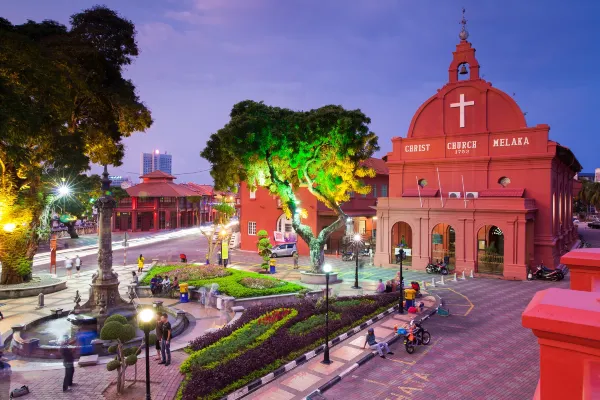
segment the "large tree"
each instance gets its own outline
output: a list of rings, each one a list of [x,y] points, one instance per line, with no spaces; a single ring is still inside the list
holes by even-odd
[[[364,167],[363,162],[379,149],[376,135],[368,129],[371,120],[359,110],[346,110],[342,107],[331,105],[308,111],[296,111],[247,100],[234,105],[230,115],[230,121],[222,128],[212,135],[201,155],[212,164],[211,174],[215,181],[215,190],[236,190],[238,182],[245,181],[250,188],[263,187],[280,198],[285,212],[292,220],[292,225],[298,235],[309,245],[312,267],[315,272],[320,272],[322,267],[320,255],[329,236],[343,225],[348,218],[341,207],[342,202],[348,201],[351,192],[366,194],[371,189],[363,184],[362,178],[376,175],[372,169]],[[313,232],[310,227],[301,222],[302,211],[296,194],[302,186],[337,215],[335,222],[318,232]]]
[[[585,180],[582,180],[582,187],[580,192],[576,196],[576,203],[580,203],[586,206],[593,206],[596,210],[600,209],[600,182],[593,182]]]
[[[9,229],[0,229],[2,273],[0,284],[18,283],[29,276],[32,260],[36,251],[49,201],[48,194],[52,192],[50,180],[44,178],[50,171],[64,170],[75,176],[89,168],[91,163],[120,165],[125,150],[121,140],[136,131],[145,131],[152,123],[150,112],[137,96],[133,83],[122,75],[124,70],[138,54],[134,24],[106,7],[95,7],[71,16],[70,28],[53,21],[33,22],[15,26],[5,19],[0,19],[0,171],[2,175],[0,192],[1,228],[6,225]]]

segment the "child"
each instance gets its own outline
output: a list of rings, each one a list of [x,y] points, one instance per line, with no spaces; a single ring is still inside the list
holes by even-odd
[[[298,269],[299,268],[298,263],[299,257],[298,252],[294,252],[293,257],[294,269]]]
[[[144,266],[144,262],[145,260],[142,254],[141,253],[138,259],[138,273],[140,273],[141,275]]]

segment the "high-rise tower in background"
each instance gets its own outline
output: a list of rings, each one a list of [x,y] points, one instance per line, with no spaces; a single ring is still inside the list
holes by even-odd
[[[140,174],[144,175],[154,171],[159,170],[169,174],[173,173],[172,172],[172,156],[166,153],[162,154],[157,149],[153,153],[142,153],[141,159]]]

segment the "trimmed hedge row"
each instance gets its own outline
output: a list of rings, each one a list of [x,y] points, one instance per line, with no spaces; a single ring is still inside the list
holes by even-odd
[[[311,316],[322,313],[323,309],[316,303],[309,300],[304,300],[299,303],[291,305],[249,308],[233,325],[201,337],[190,343],[190,351],[196,351],[212,345],[251,321],[272,310],[283,307],[297,310],[297,315],[289,319],[259,346],[249,349],[233,359],[224,360],[210,369],[198,367],[190,369],[178,394],[178,399],[189,400],[201,398],[206,400],[217,399],[263,376],[323,343],[325,332],[324,325],[315,326],[312,330],[300,335],[293,335],[289,329],[296,324],[308,320]],[[398,301],[398,293],[387,293],[378,295],[360,297],[340,298],[341,301],[367,298],[373,302],[348,303],[339,309],[340,319],[330,320],[330,338],[338,335],[382,312]]]

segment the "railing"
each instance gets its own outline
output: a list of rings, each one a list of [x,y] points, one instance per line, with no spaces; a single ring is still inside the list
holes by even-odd
[[[504,267],[504,256],[497,254],[480,252],[478,255],[478,267],[477,272],[482,273],[493,274],[497,274],[502,275]]]

